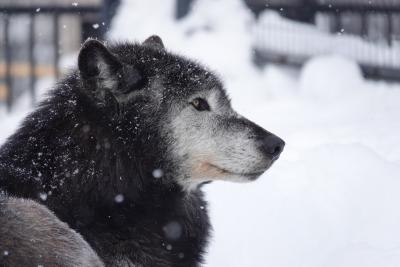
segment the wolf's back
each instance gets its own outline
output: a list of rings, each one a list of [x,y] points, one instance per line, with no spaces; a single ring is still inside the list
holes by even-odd
[[[81,236],[66,224],[62,222],[50,211],[44,206],[34,201],[20,198],[9,197],[0,193],[0,267],[39,266],[104,266],[98,256]]]

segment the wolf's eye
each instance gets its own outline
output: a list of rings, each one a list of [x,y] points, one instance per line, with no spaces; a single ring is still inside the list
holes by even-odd
[[[202,98],[196,98],[190,102],[193,106],[195,108],[199,111],[210,111],[210,107],[206,100],[205,100]]]

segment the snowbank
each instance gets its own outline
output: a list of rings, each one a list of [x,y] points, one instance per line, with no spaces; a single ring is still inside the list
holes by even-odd
[[[351,60],[337,56],[322,56],[310,60],[302,69],[300,83],[300,89],[304,94],[308,94],[315,97],[329,99],[329,101],[338,100],[342,97],[349,94],[360,93],[363,80],[362,72],[358,64]]]
[[[209,266],[297,266],[301,267],[318,266],[339,266],[343,267],[366,266],[398,266],[400,259],[399,244],[400,233],[397,226],[400,220],[400,214],[395,207],[398,200],[399,176],[400,166],[386,161],[369,149],[360,144],[339,145],[332,144],[319,146],[303,152],[302,159],[297,161],[282,160],[256,184],[243,185],[215,184],[209,188],[212,204],[212,215],[216,238],[210,250]]]

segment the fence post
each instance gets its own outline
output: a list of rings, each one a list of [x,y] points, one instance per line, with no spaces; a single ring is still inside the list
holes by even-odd
[[[30,74],[30,91],[32,104],[36,103],[36,94],[35,90],[36,78],[35,68],[36,64],[34,52],[35,42],[34,34],[35,30],[35,16],[34,14],[30,14],[29,35],[29,54]]]
[[[7,88],[6,94],[6,98],[7,110],[11,112],[13,101],[12,83],[11,74],[11,56],[10,37],[9,39],[10,31],[9,33],[10,19],[9,14],[5,14],[4,19],[4,32],[5,54],[5,74],[6,90]]]
[[[333,33],[339,33],[341,31],[342,27],[341,14],[337,12],[333,14],[333,19],[334,17],[333,24]]]
[[[388,45],[391,46],[392,44],[392,38],[393,28],[392,15],[389,13],[387,13],[387,23],[388,21],[387,28],[387,37]]]
[[[361,15],[361,36],[362,38],[366,38],[368,35],[368,23],[367,16],[368,14],[364,12],[362,12]]]
[[[54,54],[55,76],[58,81],[59,75],[59,45],[60,47],[59,40],[59,16],[58,12],[55,12],[53,16],[53,36]]]
[[[187,15],[190,9],[190,8],[192,1],[193,0],[176,0],[176,19],[180,19]]]

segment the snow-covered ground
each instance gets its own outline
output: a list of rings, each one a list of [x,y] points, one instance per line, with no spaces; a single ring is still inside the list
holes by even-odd
[[[300,71],[271,65],[260,71],[251,64],[251,45],[254,20],[240,0],[207,0],[197,1],[190,16],[177,23],[172,18],[174,0],[124,0],[113,24],[110,39],[142,40],[152,34],[160,34],[169,50],[194,58],[216,70],[224,80],[234,106],[239,112],[286,140],[286,148],[279,161],[257,181],[249,184],[236,184],[224,182],[216,182],[206,187],[214,230],[206,260],[206,266],[215,267],[225,266],[234,267],[340,267],[396,267],[400,265],[400,170],[400,84],[365,81],[362,77],[357,65],[349,59],[333,55],[314,58]],[[23,100],[17,112],[9,117],[0,110],[0,142],[15,129],[18,122],[29,109]]]

